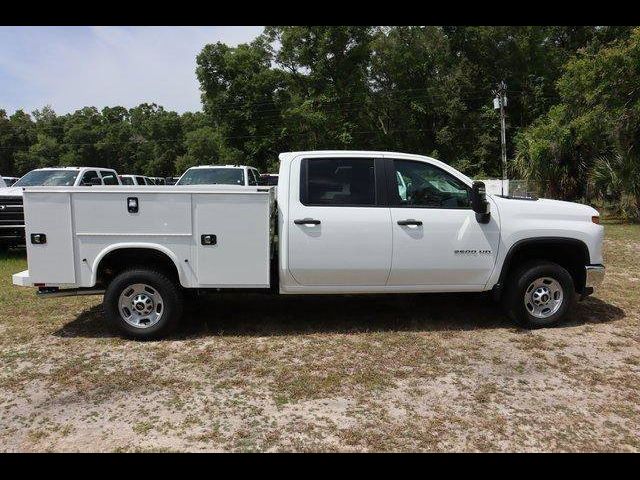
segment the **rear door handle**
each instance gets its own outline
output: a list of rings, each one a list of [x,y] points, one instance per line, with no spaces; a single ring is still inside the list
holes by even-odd
[[[422,226],[424,222],[417,220],[412,219],[409,219],[405,220],[400,220],[396,223],[401,226]]]
[[[303,218],[305,219],[298,219],[294,220],[294,224],[299,225],[318,225],[322,222],[320,220],[308,218]]]

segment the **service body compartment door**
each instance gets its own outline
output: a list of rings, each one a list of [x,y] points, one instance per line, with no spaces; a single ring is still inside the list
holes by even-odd
[[[49,285],[66,284],[76,284],[76,277],[74,263],[74,245],[72,231],[71,197],[68,192],[33,192],[25,191],[24,196],[25,226],[25,233],[30,281],[34,283],[45,283]],[[46,243],[34,245],[31,241],[31,234],[46,234]]]
[[[246,193],[218,194],[193,194],[194,233],[196,268],[199,286],[204,287],[237,288],[268,288],[270,283],[269,269],[270,265],[270,221],[271,199],[269,194]]]

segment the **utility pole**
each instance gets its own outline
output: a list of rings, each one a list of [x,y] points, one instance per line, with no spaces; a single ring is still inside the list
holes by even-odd
[[[494,97],[493,104],[494,102],[494,109],[500,110],[501,134],[501,147],[502,169],[502,187],[501,191],[503,196],[507,177],[507,169],[506,146],[506,135],[505,112],[505,108],[507,105],[507,98],[506,93],[507,87],[505,82],[501,81],[493,91]]]

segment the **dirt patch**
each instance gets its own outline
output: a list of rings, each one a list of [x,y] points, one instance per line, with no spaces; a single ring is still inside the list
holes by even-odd
[[[640,294],[637,287],[639,259],[623,253],[640,249],[639,226],[607,226],[605,246],[607,278],[596,296],[580,303],[573,317],[560,327],[529,332],[514,327],[495,305],[481,295],[426,295],[311,297],[232,295],[209,298],[187,313],[184,327],[167,341],[134,342],[115,337],[105,325],[98,297],[37,301],[32,291],[10,286],[10,274],[25,268],[25,259],[17,252],[0,263],[0,451],[485,451],[640,451]]]

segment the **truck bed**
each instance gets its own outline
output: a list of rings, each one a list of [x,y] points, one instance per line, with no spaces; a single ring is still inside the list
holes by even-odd
[[[50,286],[91,288],[96,285],[96,274],[101,260],[112,251],[124,248],[152,248],[167,255],[176,265],[182,286],[190,288],[269,288],[271,217],[275,198],[272,189],[265,187],[220,186],[165,186],[53,187],[27,187],[24,192],[27,250],[29,271],[19,273],[20,284]],[[46,234],[46,244],[33,244],[31,234]],[[203,245],[203,235],[215,236],[214,245]],[[129,212],[129,199],[136,199],[138,212]]]

